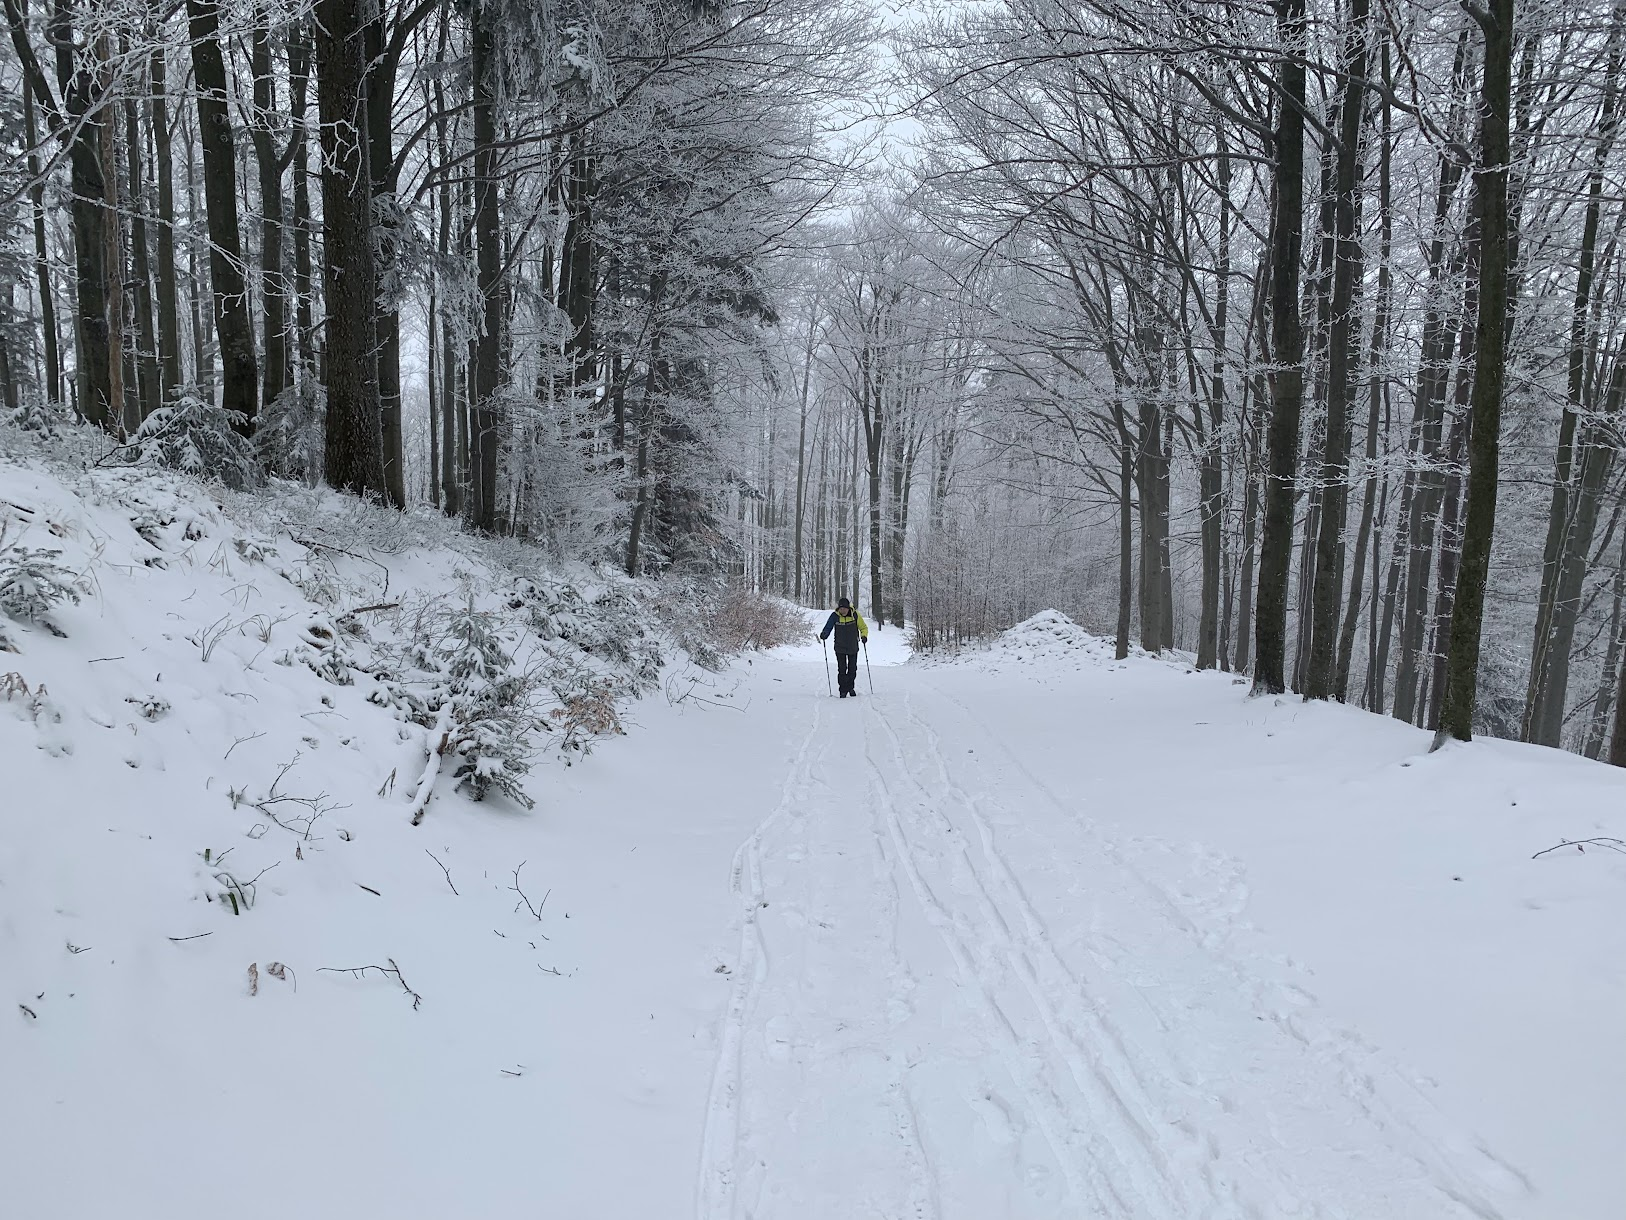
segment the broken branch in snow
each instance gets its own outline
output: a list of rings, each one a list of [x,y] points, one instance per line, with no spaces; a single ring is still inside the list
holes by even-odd
[[[237,746],[266,736],[266,732],[260,732],[244,737],[239,737],[234,740],[233,744],[226,752],[222,759],[228,759],[231,753]]]
[[[303,752],[296,752],[292,759],[282,765],[265,796],[257,800],[249,800],[242,790],[232,789],[228,794],[234,806],[245,802],[258,810],[280,827],[308,841],[312,839],[312,830],[316,822],[326,814],[347,807],[334,801],[327,792],[322,791],[313,796],[297,796],[280,792],[279,788],[284,778],[301,760]],[[304,809],[305,813],[294,815],[281,811],[288,806]]]
[[[415,826],[421,823],[433,791],[452,732],[452,713],[451,702],[449,698],[438,711],[435,723],[426,733],[425,746],[428,756],[414,793],[410,823]]]
[[[440,867],[454,895],[459,895],[457,890],[447,867],[433,852],[426,848],[426,852]]]
[[[213,935],[213,932],[205,932],[183,937],[172,937],[166,938],[173,943],[179,943]]]
[[[1575,841],[1566,840],[1534,854],[1531,858],[1534,859],[1566,847],[1574,847],[1583,855],[1587,846],[1600,847],[1626,854],[1626,841],[1611,837],[1594,837]]]
[[[400,602],[383,602],[359,607],[345,612],[338,616],[335,622],[342,622],[353,618],[362,614],[399,608]]]
[[[516,904],[515,911],[519,909],[520,905],[524,905],[539,923],[542,917],[541,911],[551,893],[551,887],[545,894],[540,903],[533,904],[520,886],[519,874],[526,861],[522,861],[520,865],[513,870],[514,884],[511,889],[520,895],[521,902]],[[544,940],[550,939],[543,935]]]
[[[409,986],[393,958],[387,958],[388,968],[375,965],[349,968],[318,968],[318,972],[346,973],[357,979],[365,978],[368,971],[376,971],[387,977],[394,977],[406,993],[412,997],[414,1010],[418,1010],[422,997]]]

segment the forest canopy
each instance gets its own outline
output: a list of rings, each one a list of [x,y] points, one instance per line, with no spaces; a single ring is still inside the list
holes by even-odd
[[[1626,471],[1618,462],[1626,372],[1621,239],[1626,162],[1616,143],[1626,6],[1546,0],[1273,0],[1273,4],[1006,0],[887,17],[849,0],[656,3],[49,0],[0,0],[0,391],[18,427],[99,429],[111,461],[147,452],[211,453],[200,474],[319,483],[644,576],[718,581],[820,605],[846,594],[924,649],[972,643],[1051,606],[1130,649],[1190,651],[1197,666],[1251,675],[1256,692],[1350,701],[1460,739],[1484,731],[1626,762]]]

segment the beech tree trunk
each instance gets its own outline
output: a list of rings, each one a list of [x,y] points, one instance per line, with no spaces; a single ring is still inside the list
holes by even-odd
[[[1271,403],[1255,632],[1254,693],[1279,694],[1286,690],[1285,673],[1287,599],[1292,549],[1300,416],[1303,394],[1303,336],[1298,304],[1302,245],[1304,112],[1306,85],[1303,58],[1305,43],[1305,0],[1276,0],[1277,30],[1283,53],[1278,65],[1277,118],[1274,140],[1275,175],[1270,229]]]
[[[1506,370],[1509,244],[1508,205],[1512,49],[1514,29],[1514,0],[1488,0],[1488,7],[1469,9],[1485,35],[1479,154],[1474,176],[1481,205],[1481,264],[1467,492],[1461,560],[1453,609],[1445,685],[1435,748],[1450,740],[1471,741],[1476,702],[1484,601],[1495,522],[1500,450],[1500,422]]]

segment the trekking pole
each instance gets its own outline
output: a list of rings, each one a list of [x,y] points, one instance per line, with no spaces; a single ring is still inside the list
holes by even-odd
[[[826,641],[821,638],[821,646],[824,651],[824,663],[826,672],[827,684],[827,695],[833,698],[833,691],[830,683],[829,662],[828,645]]]
[[[866,674],[868,678],[869,686],[872,696],[874,692],[873,681],[873,677],[868,657],[867,648],[867,640],[863,640],[863,646],[866,669]]]

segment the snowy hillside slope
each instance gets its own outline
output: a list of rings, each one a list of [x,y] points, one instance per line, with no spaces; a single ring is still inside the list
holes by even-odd
[[[602,1065],[590,1038],[635,1008],[648,1036],[647,984],[669,1010],[679,987],[615,978],[628,964],[593,948],[608,922],[594,900],[621,890],[621,856],[637,847],[622,806],[659,810],[659,786],[628,775],[617,789],[562,764],[616,738],[621,719],[674,714],[658,694],[660,651],[636,586],[581,569],[573,582],[526,566],[534,552],[468,539],[429,514],[409,518],[303,490],[239,497],[161,472],[85,469],[0,464],[0,576],[28,557],[33,572],[74,591],[33,624],[0,617],[11,651],[0,651],[0,1139],[7,1216],[169,1216],[230,1200],[235,1215],[490,1214],[534,1200],[536,1145],[560,1076]],[[556,1014],[578,971],[606,969],[589,1010]],[[504,706],[540,727],[530,761],[508,740]],[[573,1102],[552,1139],[563,1148],[596,1117]],[[613,844],[561,861],[561,840],[596,835]],[[421,1157],[440,1158],[441,1172],[409,1168]],[[711,961],[689,973],[710,983]]]

